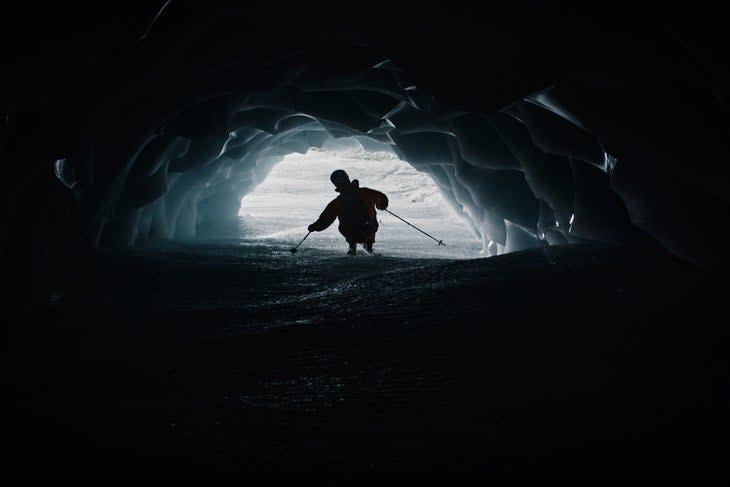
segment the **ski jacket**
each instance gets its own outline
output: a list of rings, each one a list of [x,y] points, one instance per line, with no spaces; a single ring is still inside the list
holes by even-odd
[[[339,222],[338,229],[348,242],[362,243],[373,240],[378,228],[375,208],[385,210],[388,205],[388,198],[384,193],[368,188],[354,187],[346,191],[342,191],[340,195],[329,203],[316,221],[308,227],[309,231],[321,231],[327,228],[338,218]]]

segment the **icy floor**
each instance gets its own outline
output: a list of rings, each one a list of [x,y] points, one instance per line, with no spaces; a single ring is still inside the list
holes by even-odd
[[[121,308],[132,317],[159,315],[172,326],[164,331],[171,333],[170,340],[196,340],[203,336],[207,337],[233,335],[253,329],[306,325],[347,316],[365,315],[374,301],[384,310],[398,309],[405,313],[413,313],[412,293],[434,295],[444,286],[448,287],[467,278],[461,267],[451,269],[457,274],[434,280],[434,273],[452,264],[469,265],[466,259],[406,258],[389,253],[371,257],[363,251],[349,257],[341,248],[311,247],[292,254],[285,239],[244,240],[219,238],[204,242],[158,242],[145,248],[123,253],[102,253],[94,274],[87,283],[88,289],[79,299],[82,306],[113,310]],[[151,333],[163,330],[141,329],[141,338]],[[202,319],[188,319],[190,313]],[[180,320],[169,318],[180,315]]]
[[[306,154],[291,154],[273,168],[267,177],[254,191],[243,198],[237,231],[221,231],[208,233],[210,238],[228,237],[237,240],[240,245],[271,245],[289,248],[298,244],[307,233],[306,226],[315,221],[326,205],[337,196],[328,176],[336,169],[345,169],[352,179],[359,179],[361,187],[369,187],[384,192],[390,199],[389,210],[434,237],[444,241],[444,246],[386,212],[378,211],[379,228],[375,248],[376,252],[388,256],[457,259],[483,257],[481,242],[469,229],[457,210],[450,207],[428,175],[416,171],[413,167],[387,152],[366,152],[361,149],[325,150],[311,150]],[[346,252],[347,246],[343,237],[338,233],[336,220],[327,230],[311,234],[299,249],[303,252],[326,249]]]
[[[505,310],[495,311],[496,306],[516,306],[515,314],[522,313],[523,295],[528,295],[531,311],[574,312],[578,303],[600,301],[633,299],[637,293],[630,268],[616,265],[614,253],[621,255],[621,249],[585,246],[554,247],[481,259],[408,258],[387,253],[373,257],[361,252],[356,256],[347,256],[341,248],[309,247],[292,255],[285,238],[274,244],[262,240],[221,239],[205,242],[160,242],[152,246],[123,253],[101,253],[92,273],[84,279],[84,289],[78,296],[67,296],[66,306],[130,321],[151,320],[156,326],[128,329],[139,341],[152,340],[152,334],[160,334],[161,340],[168,343],[234,336],[256,330],[267,330],[285,327],[308,327],[326,322],[377,322],[387,316],[391,324],[411,323],[423,327],[451,321],[453,308],[487,318],[494,313],[505,315]],[[588,295],[573,304],[575,293],[582,293],[587,281],[591,284]],[[634,273],[654,260],[640,259],[632,267]],[[596,272],[607,273],[605,278],[595,279]]]
[[[705,462],[701,471],[725,472],[726,459],[713,449],[727,433],[726,364],[726,328],[709,329],[698,311],[719,313],[694,280],[697,276],[663,257],[611,246],[585,245],[549,247],[478,259],[345,256],[341,247],[314,246],[292,256],[286,237],[262,239],[221,238],[210,242],[159,242],[156,248],[97,253],[73,294],[35,317],[19,314],[20,326],[8,326],[3,388],[10,409],[8,443],[17,446],[10,464],[24,474],[41,462],[84,470],[107,461],[109,472],[146,461],[161,470],[182,472],[194,465],[205,472],[240,469],[245,475],[262,470],[336,472],[447,469],[490,469],[517,466],[537,472],[567,466],[604,474],[636,459],[653,475],[667,465],[688,465],[689,452]]]

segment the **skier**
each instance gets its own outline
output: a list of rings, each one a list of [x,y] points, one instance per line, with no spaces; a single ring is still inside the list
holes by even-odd
[[[388,207],[388,199],[386,195],[379,191],[368,188],[360,188],[358,180],[350,181],[349,177],[343,169],[333,171],[330,177],[331,182],[335,185],[335,190],[341,194],[329,203],[316,221],[308,226],[308,231],[323,231],[331,225],[335,219],[339,218],[339,231],[345,238],[349,246],[348,255],[356,255],[356,243],[362,243],[367,253],[372,253],[375,236],[378,228],[375,209],[384,210]]]

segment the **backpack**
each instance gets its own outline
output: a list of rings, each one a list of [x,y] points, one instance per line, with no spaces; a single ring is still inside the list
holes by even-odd
[[[352,231],[357,232],[367,231],[372,224],[369,211],[368,204],[359,196],[358,192],[359,185],[357,180],[353,180],[354,191],[342,194],[340,196],[342,204],[340,216],[341,222]]]

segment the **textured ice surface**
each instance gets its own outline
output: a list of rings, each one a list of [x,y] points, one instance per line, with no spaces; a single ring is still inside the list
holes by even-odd
[[[358,147],[348,149],[330,150],[326,147],[321,150],[313,149],[305,154],[294,153],[285,157],[256,189],[243,198],[240,212],[241,222],[241,240],[243,244],[262,243],[293,247],[307,234],[306,226],[315,221],[328,202],[337,196],[329,177],[332,171],[339,168],[344,169],[352,179],[358,179],[361,187],[369,187],[384,192],[390,200],[389,210],[431,235],[445,241],[446,247],[437,245],[435,241],[386,212],[378,211],[379,229],[376,239],[375,251],[390,256],[452,258],[470,258],[483,256],[480,240],[471,233],[458,213],[447,204],[437,186],[427,174],[419,172],[393,154],[386,152],[367,152]],[[300,248],[301,252],[316,248],[346,251],[347,247],[334,222],[327,230],[311,234]]]

